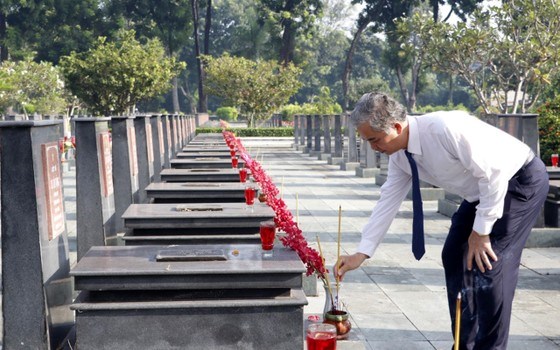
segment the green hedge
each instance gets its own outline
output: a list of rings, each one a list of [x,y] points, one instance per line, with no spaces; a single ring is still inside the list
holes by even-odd
[[[277,127],[275,128],[244,128],[226,129],[232,132],[237,136],[242,137],[293,137],[294,135],[293,128],[287,127]],[[197,134],[206,133],[221,133],[223,129],[216,127],[218,128],[197,128],[196,131]]]

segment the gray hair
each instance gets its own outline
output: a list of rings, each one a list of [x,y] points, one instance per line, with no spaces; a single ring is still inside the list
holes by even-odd
[[[374,130],[386,132],[390,132],[395,122],[404,122],[406,119],[406,111],[403,105],[387,95],[379,92],[371,92],[365,94],[360,98],[350,116],[351,121],[357,126],[367,122]]]

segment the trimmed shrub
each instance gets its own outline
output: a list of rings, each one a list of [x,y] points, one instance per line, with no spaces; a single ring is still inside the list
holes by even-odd
[[[235,107],[221,107],[217,109],[215,113],[219,118],[220,119],[228,121],[236,121],[239,113]]]

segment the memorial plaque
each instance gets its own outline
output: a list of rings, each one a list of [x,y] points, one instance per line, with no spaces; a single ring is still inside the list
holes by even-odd
[[[166,129],[168,145],[168,149],[172,150],[174,149],[172,141],[171,127],[171,123],[169,115],[165,120],[166,124]],[[170,152],[173,153],[173,152],[174,151]]]
[[[178,133],[179,132],[178,127],[177,120],[175,116],[173,116],[173,125],[174,135],[173,133],[174,144],[177,145],[179,144],[179,140]]]
[[[57,142],[49,142],[41,145],[42,153],[44,181],[46,200],[48,227],[48,237],[49,241],[61,234],[65,229],[65,219],[63,205],[62,182],[60,171],[60,162]]]
[[[175,261],[222,261],[227,260],[224,250],[220,249],[186,248],[169,248],[158,251],[156,257],[156,261],[160,262]]]
[[[104,197],[108,197],[113,194],[114,189],[113,186],[113,181],[112,150],[110,136],[109,132],[104,132],[99,134],[99,147],[101,166],[100,168],[102,185],[102,192]]]
[[[147,151],[147,153],[148,163],[152,163],[154,162],[153,143],[153,138],[151,124],[147,124],[145,125],[146,131]]]
[[[129,156],[131,161],[130,164],[131,169],[130,169],[132,176],[136,176],[138,173],[138,163],[137,154],[136,137],[134,128],[129,127],[127,129],[129,144]]]

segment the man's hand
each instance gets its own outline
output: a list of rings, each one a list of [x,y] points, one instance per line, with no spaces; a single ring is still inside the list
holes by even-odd
[[[362,253],[356,253],[352,255],[342,255],[339,259],[335,265],[334,270],[335,279],[342,281],[344,274],[348,271],[353,270],[359,267],[368,256]]]
[[[485,266],[488,270],[492,270],[492,264],[491,266],[490,257],[493,261],[497,261],[498,259],[492,248],[489,235],[480,236],[477,232],[473,230],[470,235],[468,241],[467,268],[469,271],[472,270],[472,263],[473,259],[474,259],[480,271],[484,273],[486,269]]]

